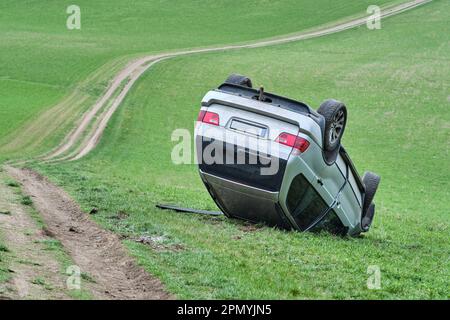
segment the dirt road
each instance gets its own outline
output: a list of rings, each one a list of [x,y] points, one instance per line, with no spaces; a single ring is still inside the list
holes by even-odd
[[[52,239],[47,236],[39,226],[37,221],[30,215],[31,207],[21,204],[21,197],[18,193],[19,189],[11,182],[11,186],[7,185],[9,179],[5,172],[0,172],[0,226],[2,234],[2,240],[6,242],[8,250],[13,253],[11,258],[11,262],[9,268],[11,279],[8,283],[0,284],[0,297],[19,299],[69,299],[65,286],[67,277],[62,274],[63,269],[61,263],[57,258],[53,251],[49,250],[48,245]]]
[[[10,167],[6,167],[8,174],[20,183],[25,194],[31,197],[35,207],[44,221],[49,234],[62,243],[63,247],[83,273],[89,274],[94,280],[89,286],[95,298],[100,299],[168,299],[172,297],[165,292],[163,286],[159,280],[151,276],[143,269],[136,264],[123,247],[119,238],[114,234],[101,228],[87,215],[79,207],[63,190],[50,183],[47,179],[28,169],[18,169]]]

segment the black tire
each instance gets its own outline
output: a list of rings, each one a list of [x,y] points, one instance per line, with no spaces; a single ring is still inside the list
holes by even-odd
[[[340,147],[342,137],[344,133],[347,121],[347,108],[343,103],[333,99],[329,99],[322,103],[317,112],[325,118],[324,145],[324,149],[327,151],[333,151]]]
[[[237,74],[232,74],[226,79],[225,83],[233,84],[243,86],[250,88],[252,88],[252,83],[251,79],[245,76]]]
[[[374,173],[370,172],[366,172],[363,177],[363,183],[365,187],[365,194],[363,208],[363,217],[367,215],[369,207],[371,206],[380,182],[380,177]]]
[[[372,224],[375,213],[375,204],[373,203],[372,202],[369,206],[365,215],[362,219],[361,226],[365,233],[366,232],[370,229],[370,228]]]

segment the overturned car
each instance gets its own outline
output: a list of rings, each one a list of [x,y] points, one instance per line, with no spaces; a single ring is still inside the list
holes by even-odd
[[[229,218],[236,218],[286,229],[305,231],[326,230],[333,233],[355,235],[368,231],[374,218],[375,208],[373,201],[380,179],[376,174],[368,172],[361,178],[341,143],[347,121],[347,110],[344,104],[335,100],[326,100],[316,112],[304,103],[265,92],[263,88],[253,89],[250,78],[233,74],[218,88],[207,93],[202,102],[195,133],[197,157],[200,175],[207,189],[221,211]]]

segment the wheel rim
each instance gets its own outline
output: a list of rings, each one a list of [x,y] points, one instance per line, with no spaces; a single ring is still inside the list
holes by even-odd
[[[335,144],[341,137],[343,130],[345,122],[345,114],[343,110],[339,110],[334,117],[330,128],[329,135],[329,141],[331,145]]]

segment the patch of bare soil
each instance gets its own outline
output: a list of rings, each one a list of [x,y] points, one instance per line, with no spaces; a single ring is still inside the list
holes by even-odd
[[[23,192],[33,198],[34,205],[47,225],[48,232],[60,241],[77,266],[84,272],[90,275],[95,281],[90,288],[95,297],[99,299],[168,299],[173,298],[165,291],[161,282],[150,275],[131,258],[123,247],[118,236],[101,228],[85,214],[75,202],[61,189],[54,185],[45,178],[31,170],[7,167],[8,173],[22,184]]]
[[[176,252],[185,250],[185,247],[181,244],[177,244],[167,243],[167,239],[163,236],[142,236],[136,239],[135,240],[135,241],[146,245],[152,248],[153,250],[162,252],[167,251],[169,251]]]
[[[51,251],[46,250],[45,242],[52,239],[45,235],[29,213],[30,208],[26,206],[19,204],[19,197],[14,192],[12,188],[5,185],[5,173],[0,173],[0,224],[2,234],[2,238],[11,252],[12,260],[9,269],[11,276],[11,280],[4,284],[0,284],[0,299],[68,299],[66,292],[66,278],[61,272],[61,265]]]
[[[258,231],[258,230],[262,229],[263,226],[262,225],[258,225],[247,223],[244,224],[239,226],[239,229],[245,233],[249,233]]]

